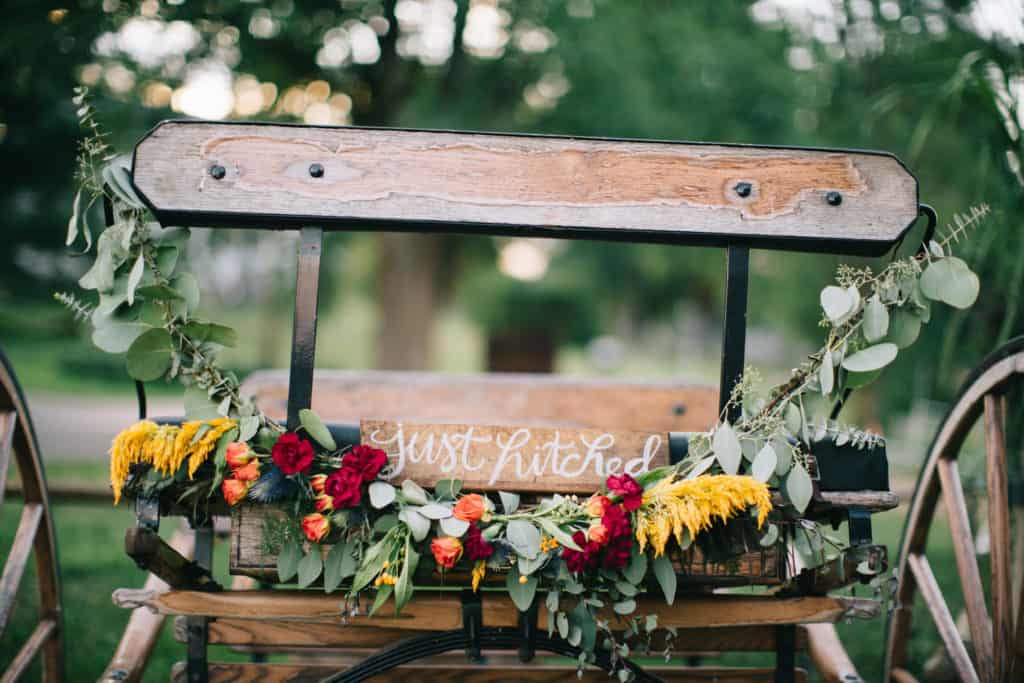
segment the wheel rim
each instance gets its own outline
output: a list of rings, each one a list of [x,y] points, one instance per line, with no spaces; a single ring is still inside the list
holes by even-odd
[[[1016,652],[1024,641],[1024,605],[1013,602],[1005,423],[1007,391],[1024,384],[1024,338],[1014,339],[989,356],[969,377],[940,426],[920,474],[904,527],[898,569],[900,581],[896,608],[890,617],[885,662],[886,681],[914,680],[907,670],[913,606],[917,600],[923,603],[941,638],[943,647],[959,679],[966,681],[1008,681],[1024,673],[1024,663]],[[985,477],[991,570],[983,577],[978,565],[974,538],[958,462],[964,443],[976,423],[984,428]],[[926,551],[933,520],[941,499],[947,513],[956,567],[973,653],[969,652],[933,572]],[[986,582],[990,589],[992,608],[987,605],[984,588]]]
[[[24,503],[13,544],[0,574],[0,637],[5,632],[18,595],[18,588],[30,556],[34,556],[39,598],[39,623],[0,676],[1,683],[17,680],[40,653],[43,666],[43,681],[54,683],[64,680],[61,594],[52,516],[38,444],[23,394],[6,355],[0,349],[0,503],[3,499],[4,483],[12,454],[17,464]]]

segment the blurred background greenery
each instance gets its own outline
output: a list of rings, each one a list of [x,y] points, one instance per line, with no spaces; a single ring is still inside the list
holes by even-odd
[[[122,362],[93,349],[74,319],[51,299],[54,291],[71,289],[90,261],[63,246],[72,195],[78,129],[71,89],[86,84],[115,145],[126,152],[157,120],[179,117],[457,129],[882,149],[898,155],[920,178],[921,200],[937,207],[941,224],[982,201],[993,208],[992,218],[960,249],[982,278],[982,296],[971,311],[939,310],[920,338],[853,407],[851,418],[889,434],[898,484],[908,490],[934,423],[968,369],[997,344],[1024,330],[1024,236],[1016,216],[1022,204],[1020,109],[1024,12],[1018,0],[776,0],[701,2],[582,0],[347,0],[320,2],[237,0],[81,0],[59,3],[7,0],[0,29],[0,162],[4,247],[0,252],[0,339],[23,377],[48,459],[103,461],[102,442],[134,415]],[[374,232],[330,235],[322,291],[318,367],[431,369],[461,371],[527,367],[579,374],[717,381],[724,258],[720,251],[694,248]],[[245,342],[224,361],[242,372],[287,364],[294,267],[287,235],[195,230],[188,258],[202,285],[204,317],[233,324]],[[817,293],[840,262],[871,263],[826,255],[753,252],[748,355],[770,379],[779,379],[819,342]],[[510,346],[532,350],[525,360],[501,355]],[[66,560],[81,571],[92,549]],[[178,396],[172,387],[155,388],[171,404]]]

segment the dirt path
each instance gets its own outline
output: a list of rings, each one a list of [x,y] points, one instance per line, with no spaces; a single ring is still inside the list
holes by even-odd
[[[28,402],[44,460],[92,460],[105,463],[112,436],[137,418],[137,405],[133,395],[77,396],[28,391]],[[180,415],[182,410],[180,399],[151,397],[148,402],[149,414],[153,416]]]

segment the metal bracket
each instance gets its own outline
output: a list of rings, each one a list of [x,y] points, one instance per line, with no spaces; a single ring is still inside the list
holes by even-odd
[[[795,683],[796,626],[789,624],[776,626],[775,631],[776,666],[774,679],[776,683]]]
[[[315,354],[320,263],[324,231],[320,228],[308,227],[301,229],[297,267],[292,347],[287,404],[287,428],[294,431],[299,425],[299,410],[311,407]]]
[[[669,456],[670,464],[674,465],[684,460],[688,453],[688,445],[689,437],[687,433],[679,432],[669,432],[668,438],[669,444]]]
[[[527,663],[533,660],[535,656],[536,649],[538,611],[538,601],[536,597],[526,612],[520,612],[518,616],[518,626],[522,640],[519,649],[519,658],[521,662]]]
[[[749,282],[749,249],[745,247],[730,246],[727,250],[727,259],[726,296],[724,318],[723,347],[721,365],[719,402],[720,416],[733,424],[741,417],[741,405],[730,405],[728,414],[724,414],[733,389],[742,378],[745,361],[746,325]]]
[[[872,532],[871,515],[868,509],[860,507],[852,507],[847,510],[847,515],[849,538],[849,542],[851,547],[867,546],[872,544]]]
[[[140,496],[135,499],[135,508],[136,522],[137,526],[149,529],[153,531],[159,531],[160,519],[160,503],[158,497],[146,497]]]
[[[480,640],[483,627],[481,597],[471,590],[463,590],[460,595],[463,621],[463,627],[467,641],[466,653],[469,660],[474,663],[483,663]]]
[[[207,683],[209,676],[207,657],[208,633],[208,621],[207,617],[188,617],[187,622],[188,641],[187,646],[187,663],[186,667],[188,683]],[[194,523],[195,542],[193,555],[195,563],[204,569],[210,570],[212,563],[213,529],[211,520],[207,519],[204,523]]]

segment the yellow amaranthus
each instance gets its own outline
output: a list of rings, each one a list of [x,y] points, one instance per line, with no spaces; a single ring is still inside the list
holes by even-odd
[[[691,540],[718,521],[724,522],[752,506],[758,507],[758,528],[762,526],[772,508],[770,492],[767,485],[749,476],[737,475],[703,475],[691,480],[678,480],[670,475],[643,494],[643,503],[637,513],[636,536],[641,552],[650,542],[656,557],[663,554],[669,538],[674,535],[678,543],[683,544],[683,529],[687,531]]]
[[[480,583],[486,574],[486,560],[480,559],[475,564],[472,570],[472,589],[475,593],[477,591]]]
[[[188,458],[188,474],[190,479],[216,446],[221,436],[237,425],[235,420],[228,418],[218,418],[210,421],[188,421],[179,426],[167,425],[160,426],[150,421],[140,421],[124,430],[114,438],[110,451],[110,475],[115,505],[119,502],[131,465],[138,463],[151,464],[157,471],[172,476]],[[205,424],[208,428],[200,435],[200,430]]]

